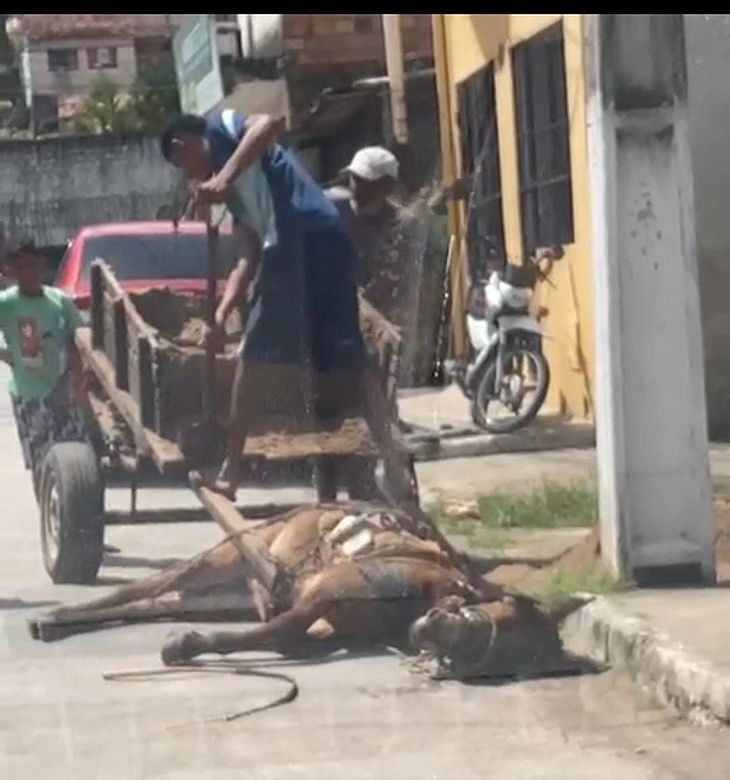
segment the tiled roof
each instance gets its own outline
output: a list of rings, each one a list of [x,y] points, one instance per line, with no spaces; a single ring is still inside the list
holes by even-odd
[[[23,14],[18,16],[24,31],[30,41],[60,40],[74,38],[106,37],[119,38],[154,36],[171,34],[179,22],[179,14],[133,14],[127,15],[115,14]]]

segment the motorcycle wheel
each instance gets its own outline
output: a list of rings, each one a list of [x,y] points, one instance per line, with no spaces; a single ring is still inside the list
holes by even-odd
[[[524,398],[520,399],[517,409],[513,411],[513,416],[494,418],[488,416],[489,409],[498,399],[494,392],[496,363],[493,359],[485,367],[479,380],[471,404],[471,415],[474,423],[490,433],[508,433],[513,432],[529,424],[536,416],[545,400],[549,388],[550,376],[549,365],[541,352],[523,349],[516,349],[505,353],[503,357],[505,366],[518,365],[523,372],[527,362],[534,368],[534,378],[530,380],[530,391],[534,393],[531,399],[523,406]]]

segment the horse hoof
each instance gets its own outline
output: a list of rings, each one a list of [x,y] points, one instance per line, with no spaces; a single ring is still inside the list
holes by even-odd
[[[184,663],[190,660],[198,653],[195,647],[196,641],[203,636],[197,632],[190,631],[182,633],[173,631],[168,637],[163,645],[161,652],[161,658],[164,665],[169,666]]]
[[[28,621],[28,629],[32,639],[48,643],[58,641],[65,638],[75,632],[72,627],[62,624],[57,624],[51,621],[36,620]]]

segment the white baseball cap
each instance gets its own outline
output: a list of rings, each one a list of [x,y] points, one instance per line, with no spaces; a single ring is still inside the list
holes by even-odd
[[[378,146],[361,148],[356,154],[345,170],[361,178],[370,181],[376,181],[386,177],[398,180],[399,165],[395,156],[385,148]]]

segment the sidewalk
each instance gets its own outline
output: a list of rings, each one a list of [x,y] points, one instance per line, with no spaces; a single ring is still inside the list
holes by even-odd
[[[469,403],[457,386],[452,384],[444,388],[422,388],[399,391],[399,410],[402,421],[413,428],[406,438],[417,460],[421,461],[515,452],[526,452],[569,448],[592,447],[595,442],[593,425],[581,422],[567,422],[556,415],[542,414],[524,429],[511,434],[496,435],[487,433],[472,423],[469,410]]]
[[[730,524],[726,524],[718,539],[718,558],[719,586],[713,587],[645,589],[598,597],[568,617],[562,631],[566,649],[627,672],[637,685],[659,703],[698,723],[730,723],[730,540]],[[513,529],[506,532],[498,550],[473,550],[477,559],[503,561],[488,573],[489,581],[530,594],[549,578],[550,560],[565,553],[574,560],[565,562],[565,571],[587,562],[586,552],[591,549],[587,529],[566,529]],[[458,537],[451,538],[463,549]]]
[[[730,475],[730,446],[713,444],[710,451],[712,477],[721,479],[722,493],[714,502],[717,537],[718,587],[646,589],[599,597],[568,618],[563,629],[566,645],[571,650],[627,671],[637,684],[662,703],[697,721],[730,723],[730,501],[727,480]],[[595,476],[595,453],[591,450],[568,449],[554,452],[517,453],[419,463],[418,473],[425,502],[437,496],[467,496],[498,491],[507,492],[530,488],[543,478],[566,483]],[[513,563],[504,567],[509,578],[503,584],[520,586],[523,577],[538,576],[534,568],[585,539],[588,529],[512,529],[501,539],[493,557],[512,559]],[[471,550],[478,555],[490,551]],[[460,546],[461,539],[455,536],[454,541]]]
[[[696,721],[730,723],[730,588],[721,586],[714,588],[642,590],[611,597],[601,597],[567,618],[564,630],[565,643],[569,649],[627,671],[639,686],[661,703]]]

